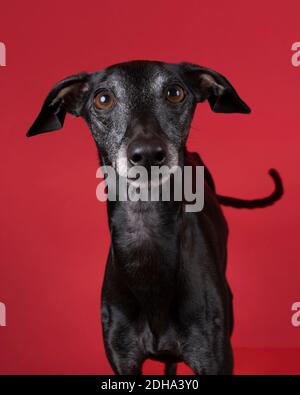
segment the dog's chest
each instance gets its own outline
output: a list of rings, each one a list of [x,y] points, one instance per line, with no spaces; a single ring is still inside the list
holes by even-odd
[[[139,334],[141,343],[144,350],[146,354],[155,359],[163,358],[168,357],[178,358],[180,354],[180,350],[181,346],[180,341],[180,336],[176,331],[173,324],[172,326],[170,321],[169,324],[163,331],[156,333],[152,331],[146,318],[143,322],[142,328],[143,328]]]
[[[173,297],[174,293],[174,286],[178,269],[179,245],[178,241],[177,220],[171,216],[166,217],[155,207],[149,207],[149,210],[137,210],[127,206],[122,206],[115,214],[119,222],[113,224],[112,231],[112,241],[115,261],[117,266],[121,268],[123,275],[123,281],[125,281],[147,315],[153,329],[165,325],[164,320],[157,320],[158,314],[166,309]],[[165,315],[161,313],[161,318]]]
[[[113,242],[118,251],[131,257],[138,255],[140,257],[154,254],[157,257],[166,251],[173,240],[176,245],[177,229],[176,231],[175,221],[172,216],[166,216],[164,212],[159,207],[154,204],[150,205],[146,203],[143,205],[128,203],[118,207],[114,216],[118,220],[113,222]]]
[[[157,232],[160,225],[160,219],[155,211],[150,213],[138,211],[126,210],[124,213],[124,221],[122,225],[124,227],[121,233],[122,235],[120,241],[123,239],[124,244],[127,244],[127,248],[138,249],[142,248],[147,246],[150,247],[155,245],[157,241]]]

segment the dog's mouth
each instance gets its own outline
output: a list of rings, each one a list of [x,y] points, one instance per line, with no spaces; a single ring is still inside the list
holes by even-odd
[[[171,168],[165,165],[161,166],[153,166],[152,165],[150,169],[142,168],[138,166],[134,166],[129,169],[127,177],[127,181],[132,187],[141,188],[153,188],[158,187],[168,182],[173,174],[176,172],[177,166],[174,166]]]

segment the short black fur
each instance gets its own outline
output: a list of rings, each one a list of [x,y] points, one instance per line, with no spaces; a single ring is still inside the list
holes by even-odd
[[[251,201],[220,196],[216,194],[213,178],[206,168],[205,173],[205,204],[202,212],[192,213],[185,212],[185,202],[108,202],[108,216],[112,242],[106,267],[102,293],[102,321],[106,353],[115,374],[141,374],[143,362],[148,358],[165,362],[165,374],[176,374],[176,362],[184,361],[197,374],[231,374],[233,370],[233,357],[230,339],[233,327],[232,296],[226,277],[227,241],[229,231],[219,203],[241,208],[263,207],[271,204],[280,198],[283,192],[281,179],[274,169],[271,174],[275,181],[275,192],[267,198]],[[164,150],[165,164],[198,166],[204,164],[198,154],[187,152],[185,146],[196,104],[207,99],[213,111],[228,113],[249,113],[250,109],[240,98],[235,90],[225,77],[215,71],[188,63],[174,64],[146,61],[134,61],[115,65],[95,73],[83,73],[67,78],[55,86],[48,96],[37,119],[28,132],[28,136],[61,129],[67,112],[85,119],[93,135],[103,164],[114,166],[119,172],[121,152],[125,157],[133,143],[143,149],[146,145],[149,153],[153,148],[154,142]],[[103,90],[111,92],[116,100],[115,108],[103,111],[95,108],[94,97]],[[166,102],[164,91],[172,84],[177,84],[185,90],[185,99],[176,105]]]

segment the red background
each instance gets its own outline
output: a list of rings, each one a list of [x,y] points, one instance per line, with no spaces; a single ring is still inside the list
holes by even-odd
[[[7,327],[0,327],[0,373],[112,373],[104,354],[100,328],[99,305],[100,288],[109,244],[109,237],[105,205],[97,201],[95,196],[97,159],[96,148],[83,120],[68,117],[63,131],[27,139],[24,134],[37,114],[48,91],[60,79],[83,70],[93,71],[117,62],[134,59],[155,59],[173,62],[185,60],[209,66],[225,74],[254,112],[249,116],[213,114],[206,104],[198,108],[189,139],[189,147],[200,152],[214,175],[218,191],[223,194],[252,198],[268,194],[273,186],[266,170],[275,166],[283,177],[286,193],[279,203],[267,209],[252,211],[224,209],[230,228],[228,275],[234,292],[236,321],[233,343],[235,348],[237,373],[300,373],[297,355],[300,350],[300,328],[291,326],[291,304],[300,300],[299,231],[299,92],[300,69],[291,65],[291,44],[300,39],[299,25],[300,1],[188,1],[91,1],[79,2],[30,0],[26,2],[2,2],[0,6],[0,40],[7,46],[7,67],[0,67],[1,185],[1,229],[0,301],[7,306]],[[144,370],[149,373],[161,371],[161,365],[148,362]],[[182,365],[179,372],[187,372]]]

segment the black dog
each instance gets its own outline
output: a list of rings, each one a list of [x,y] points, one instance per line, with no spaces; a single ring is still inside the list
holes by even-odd
[[[197,374],[231,374],[234,367],[230,339],[233,327],[232,296],[225,275],[226,261],[227,225],[219,204],[242,208],[251,208],[268,206],[280,198],[283,192],[282,183],[276,170],[269,171],[275,182],[275,190],[269,197],[250,201],[217,195],[211,174],[205,169],[205,205],[201,212],[189,213],[184,210],[185,203],[176,201],[122,202],[108,202],[108,213],[112,242],[108,259],[102,293],[102,319],[106,353],[113,369],[118,374],[140,374],[143,362],[148,358],[166,362],[166,374],[176,374],[176,362],[184,361]],[[207,99],[213,112],[234,113],[250,113],[250,109],[241,99],[226,78],[212,70],[188,63],[175,64],[147,61],[134,61],[115,65],[95,73],[83,73],[67,78],[56,85],[48,95],[40,113],[27,135],[29,136],[61,129],[67,112],[85,119],[95,139],[103,164],[113,166],[120,175],[122,158],[130,166],[138,165],[197,166],[204,164],[197,154],[187,152],[185,146],[196,104]]]

